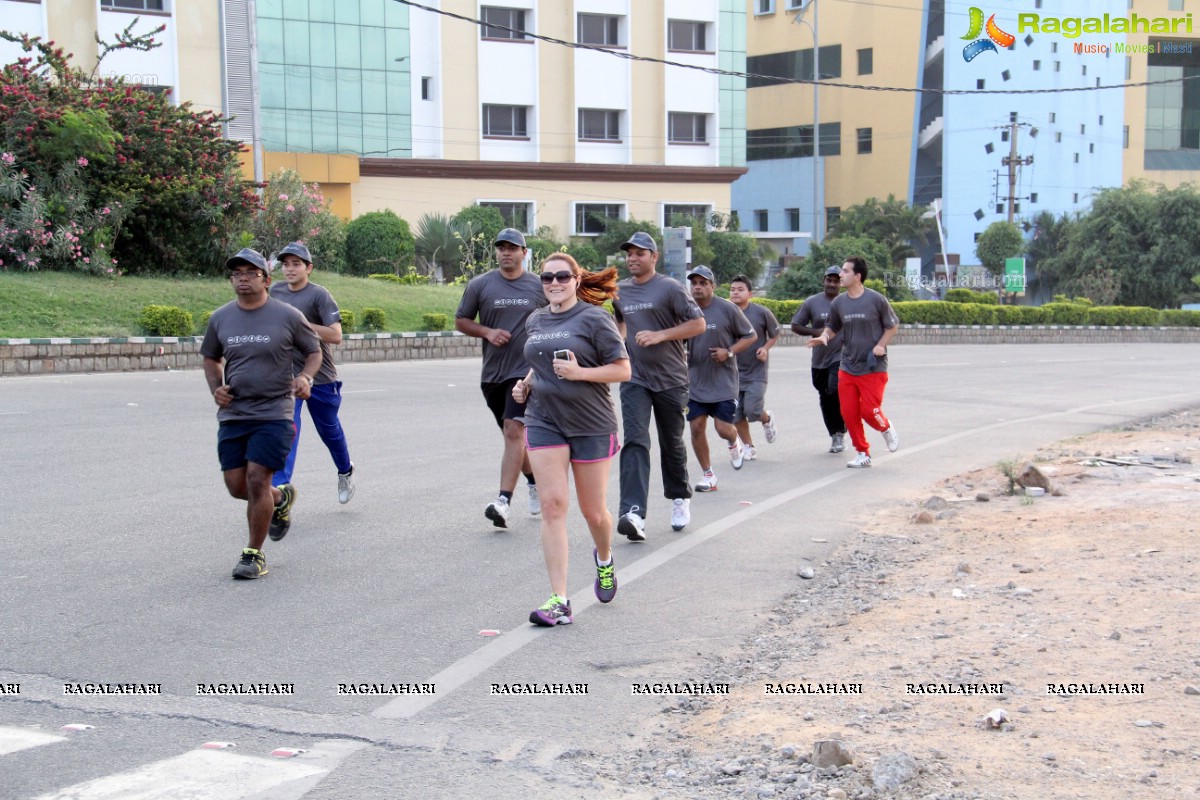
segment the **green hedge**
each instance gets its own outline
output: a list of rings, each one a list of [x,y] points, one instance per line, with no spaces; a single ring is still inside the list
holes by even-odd
[[[1089,325],[1115,327],[1122,326],[1153,327],[1163,326],[1178,327],[1200,327],[1200,311],[1167,310],[1161,311],[1147,307],[1097,306],[1074,303],[1050,303],[1039,307],[991,305],[935,301],[910,301],[892,303],[902,323],[938,325]]]
[[[797,299],[780,300],[765,298],[753,298],[751,302],[761,305],[771,311],[781,325],[788,326],[804,301]]]
[[[357,324],[357,315],[352,311],[341,308],[340,313],[343,334],[354,332]]]
[[[191,312],[178,307],[159,305],[148,305],[143,308],[139,321],[147,335],[179,337],[192,335],[194,331],[194,324]]]
[[[1089,325],[1110,326],[1138,326],[1149,327],[1158,325],[1162,312],[1156,309],[1144,307],[1101,306],[1099,307],[1087,307],[1087,320]]]
[[[362,309],[362,330],[370,332],[380,332],[386,330],[386,312],[380,308],[369,307]]]
[[[1162,311],[1159,324],[1164,326],[1177,327],[1200,327],[1200,311],[1192,310],[1180,310],[1179,309]]]
[[[448,325],[448,315],[443,313],[428,313],[423,315],[423,324],[422,329],[425,331],[442,331],[447,329]]]
[[[1079,326],[1088,324],[1088,306],[1073,303],[1051,302],[1040,307],[1048,314],[1047,324]]]
[[[989,305],[999,305],[998,298],[995,293],[981,292],[965,288],[955,288],[947,290],[945,294],[944,300],[948,302],[963,303],[969,303]]]

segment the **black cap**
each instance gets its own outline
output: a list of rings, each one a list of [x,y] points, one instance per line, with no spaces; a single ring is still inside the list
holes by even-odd
[[[837,266],[830,266],[825,270],[824,275],[827,277],[833,275],[840,275],[841,271],[841,268]]]
[[[526,241],[523,233],[513,228],[505,228],[499,232],[493,244],[495,246],[502,242],[508,242],[526,249]]]
[[[282,258],[287,255],[294,255],[298,257],[310,266],[313,262],[310,252],[306,245],[299,241],[291,243],[279,251],[275,257],[275,261],[282,261]]]
[[[690,278],[693,276],[699,276],[707,280],[715,285],[715,276],[709,267],[703,265],[699,265],[694,267],[686,273],[686,278]]]
[[[251,248],[245,248],[227,260],[225,265],[227,270],[231,271],[244,264],[257,268],[262,271],[265,275],[269,275],[270,270],[265,259],[259,252]]]
[[[657,245],[652,236],[647,233],[639,231],[634,233],[628,241],[619,246],[621,250],[626,251],[634,247],[651,251],[657,253],[658,249]]]

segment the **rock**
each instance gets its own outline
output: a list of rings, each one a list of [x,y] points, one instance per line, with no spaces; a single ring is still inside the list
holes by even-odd
[[[922,510],[911,519],[916,523],[921,524],[931,524],[934,520],[934,516],[929,510]]]
[[[955,518],[959,513],[958,509],[950,508],[937,512],[936,518],[939,520],[947,520]]]
[[[1154,727],[1155,723],[1149,720],[1143,720],[1138,720],[1134,722],[1134,726],[1141,728]]]
[[[1109,640],[1119,641],[1121,639],[1121,635],[1119,631],[1115,630],[1108,637]]]
[[[1013,596],[1021,597],[1022,596],[1031,596],[1033,593],[1034,590],[1022,587],[1017,587],[1012,592]]]
[[[843,789],[835,788],[828,791],[826,797],[832,800],[847,800],[848,795]]]
[[[975,496],[975,500],[978,502],[990,502],[990,496],[986,493],[977,493]]]
[[[797,575],[803,579],[809,580],[815,578],[815,571],[813,567],[809,565],[802,565],[797,571]]]
[[[1188,695],[1200,695],[1200,688],[1190,685],[1185,687],[1184,693]]]
[[[817,768],[836,767],[853,764],[853,757],[842,741],[835,739],[815,740],[813,748],[812,764]]]
[[[928,498],[923,504],[923,508],[933,511],[938,511],[947,508],[949,504],[944,498],[935,495]]]
[[[730,763],[721,767],[721,772],[726,775],[738,775],[745,769],[742,765],[735,763]]]
[[[889,791],[895,789],[917,777],[918,771],[916,760],[906,752],[883,755],[876,763],[872,770],[871,777],[876,788],[885,791]]]
[[[1025,488],[1025,495],[1031,497],[1037,497],[1044,496],[1047,490],[1041,487],[1031,486]]]
[[[1049,752],[1042,755],[1042,759],[1053,762],[1056,761],[1056,756],[1053,752]]]
[[[956,572],[969,574],[973,571],[971,565],[967,562],[960,562],[956,568]]]
[[[1028,462],[1016,477],[1016,483],[1022,487],[1027,488],[1031,487],[1040,488],[1047,492],[1051,491],[1052,487],[1050,480],[1040,469],[1031,462]]]

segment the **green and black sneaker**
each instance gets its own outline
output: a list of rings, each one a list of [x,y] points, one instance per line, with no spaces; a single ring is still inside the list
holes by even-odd
[[[282,496],[280,503],[275,506],[269,529],[269,536],[272,541],[280,541],[286,536],[290,528],[290,511],[295,501],[297,493],[294,486],[290,483],[279,486]]]
[[[261,551],[251,548],[244,548],[239,561],[232,572],[232,577],[236,579],[256,579],[267,574],[268,570],[265,558]]]

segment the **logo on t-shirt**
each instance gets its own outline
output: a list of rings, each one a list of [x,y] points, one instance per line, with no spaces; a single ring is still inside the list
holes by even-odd
[[[643,310],[649,310],[654,308],[654,302],[647,302],[646,303],[632,304],[621,307],[624,315]]]
[[[530,300],[526,298],[498,298],[493,301],[494,307],[519,306],[525,306],[530,305]]]
[[[231,346],[246,343],[269,343],[271,339],[270,335],[257,334],[257,335],[252,334],[250,335],[243,335],[227,337],[227,344]]]
[[[527,341],[534,343],[541,341],[559,339],[565,339],[570,338],[572,334],[566,331],[559,331],[557,332],[534,334],[529,336]]]

